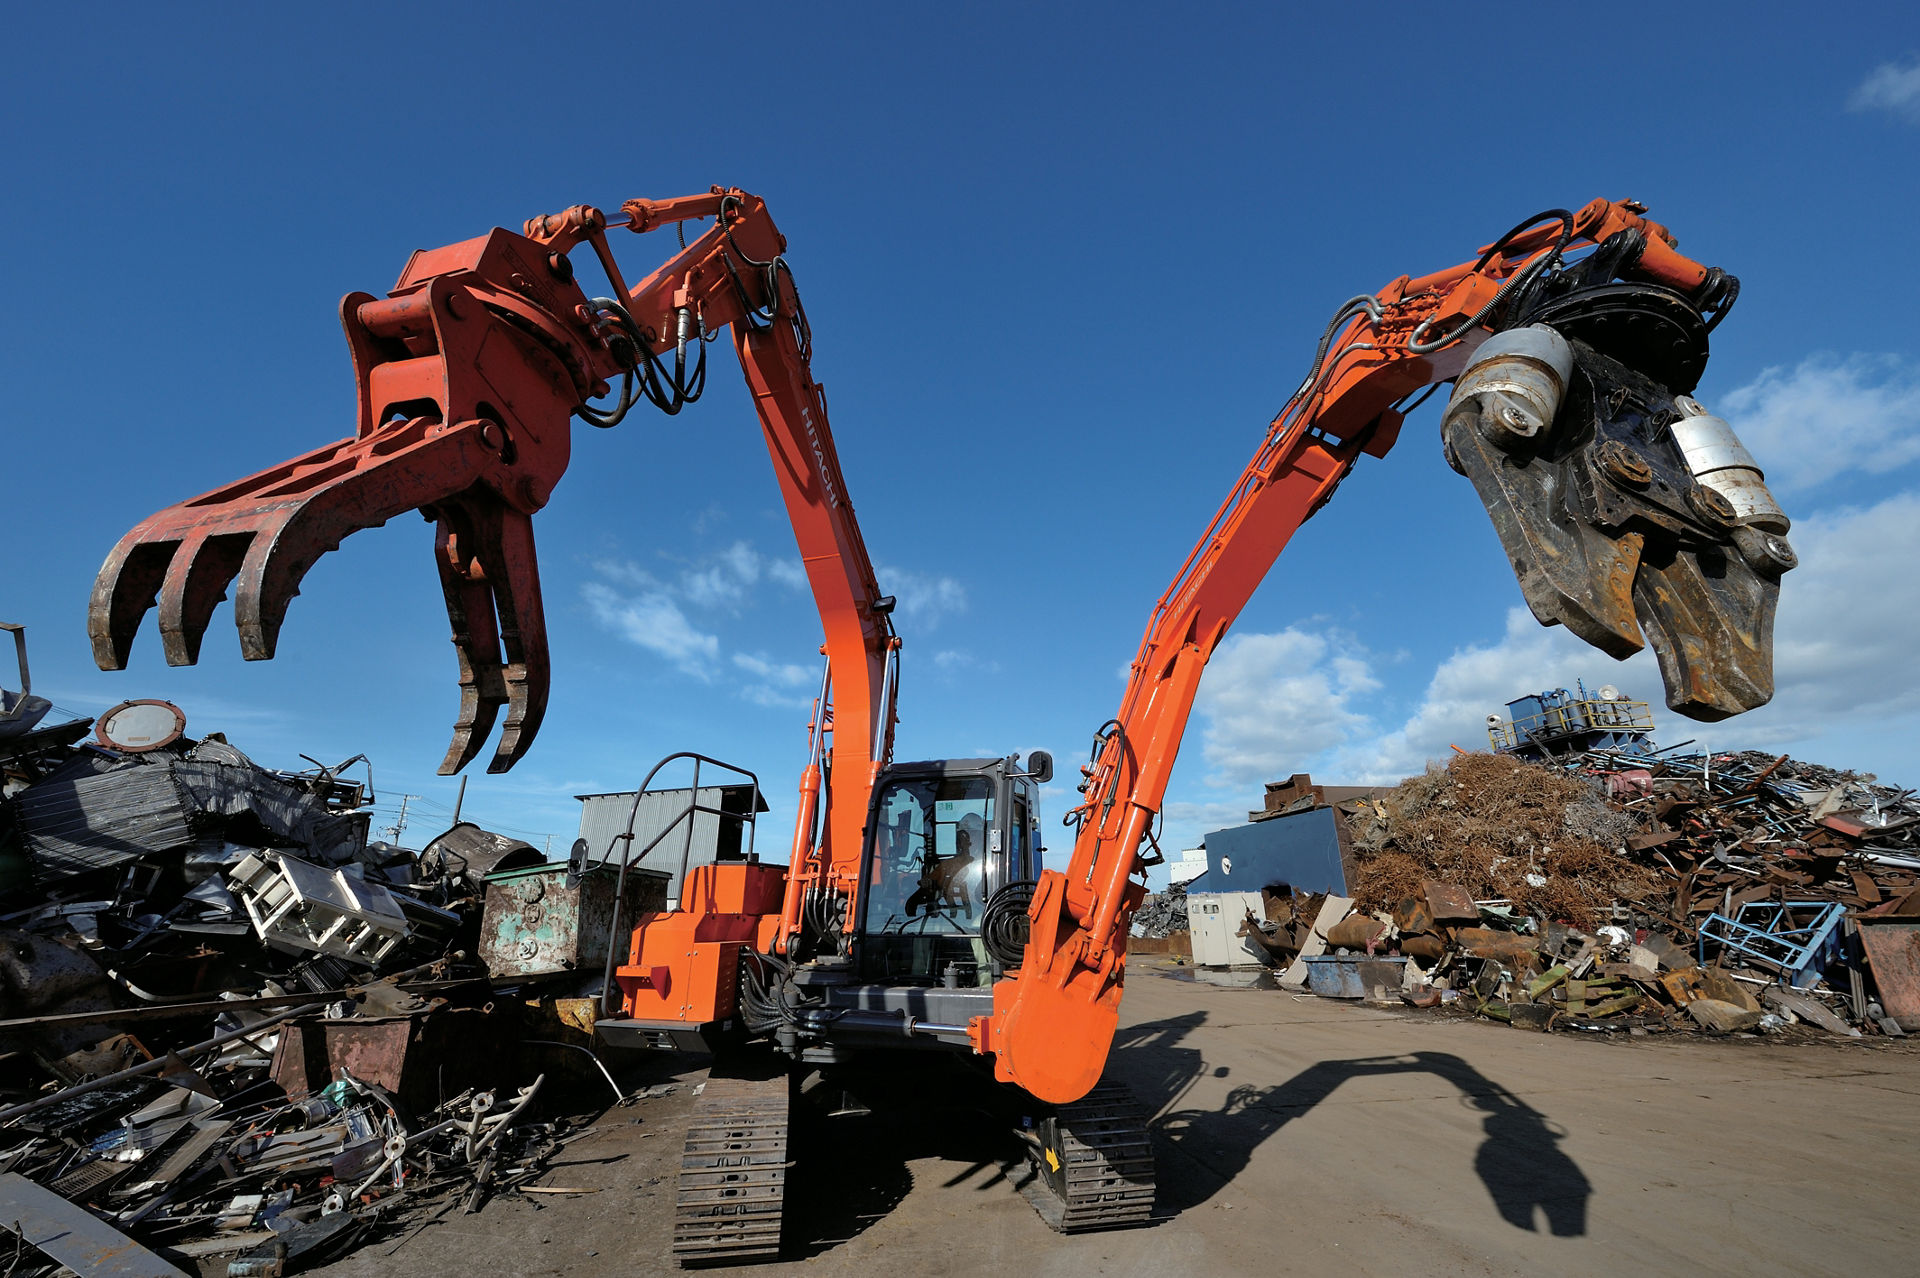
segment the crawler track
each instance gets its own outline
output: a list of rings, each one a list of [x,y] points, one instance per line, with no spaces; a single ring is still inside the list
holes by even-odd
[[[1079,1101],[1064,1105],[1040,1124],[1040,1145],[1034,1154],[1036,1173],[1021,1190],[1048,1226],[1063,1234],[1128,1227],[1148,1222],[1155,1197],[1154,1161],[1147,1124],[1149,1115],[1124,1086],[1104,1082]]]
[[[776,1258],[780,1249],[788,1157],[790,1094],[788,1076],[782,1071],[769,1078],[711,1076],[696,1105],[683,1152],[675,1214],[673,1257],[683,1266],[742,1263]]]

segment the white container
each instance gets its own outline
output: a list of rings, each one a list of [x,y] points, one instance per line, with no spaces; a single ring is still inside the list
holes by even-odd
[[[1195,848],[1180,851],[1168,864],[1169,885],[1175,885],[1190,882],[1208,869],[1205,848]]]
[[[1199,966],[1221,967],[1266,966],[1266,953],[1250,937],[1238,935],[1250,909],[1257,919],[1264,917],[1264,906],[1259,892],[1189,893],[1187,907],[1194,962]]]
[[[264,850],[252,852],[229,873],[229,886],[242,903],[263,943],[285,950],[317,953],[374,966],[407,937],[409,925],[398,904],[384,887],[277,852]]]

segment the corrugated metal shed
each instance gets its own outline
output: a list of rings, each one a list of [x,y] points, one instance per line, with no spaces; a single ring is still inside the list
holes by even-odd
[[[669,901],[678,902],[683,851],[689,869],[718,860],[743,857],[748,847],[744,821],[727,820],[705,813],[693,814],[691,848],[687,853],[686,821],[663,838],[643,860],[629,860],[629,864],[667,872],[671,877],[667,890]],[[620,837],[634,808],[635,792],[575,796],[583,803],[579,837],[587,842],[590,861],[618,863],[621,857]],[[635,858],[683,812],[693,794],[689,788],[652,791],[640,796],[639,810],[635,816],[632,854]],[[747,785],[701,786],[698,801],[701,806],[746,815],[753,801],[753,787]],[[763,839],[753,847],[763,856],[777,848]],[[757,811],[769,810],[763,797]]]

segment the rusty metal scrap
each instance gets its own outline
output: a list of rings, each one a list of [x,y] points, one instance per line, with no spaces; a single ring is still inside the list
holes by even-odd
[[[1920,1023],[1920,805],[1914,792],[1787,756],[1742,752],[1657,757],[1597,752],[1544,763],[1465,753],[1417,778],[1336,804],[1349,823],[1357,864],[1354,916],[1327,927],[1331,952],[1399,953],[1414,962],[1403,1000],[1537,1029],[1633,1029],[1638,1032],[1901,1034]]]
[[[472,1211],[538,1175],[583,1114],[628,1097],[591,1046],[600,964],[612,942],[606,876],[578,878],[528,845],[463,822],[420,851],[367,842],[372,784],[343,778],[349,763],[297,773],[264,769],[219,736],[174,736],[137,751],[42,728],[0,742],[0,852],[22,869],[0,879],[0,1048],[11,1066],[0,1086],[0,1133],[8,1138],[6,1198],[18,1241],[8,1274],[42,1278],[64,1262],[83,1274],[178,1273],[164,1259],[230,1256],[229,1276],[267,1278],[337,1257],[398,1221],[457,1203]],[[492,894],[495,939],[536,938],[539,962],[488,966],[475,957]],[[630,875],[628,914],[659,906],[661,882]],[[87,1228],[38,1226],[70,1218]]]

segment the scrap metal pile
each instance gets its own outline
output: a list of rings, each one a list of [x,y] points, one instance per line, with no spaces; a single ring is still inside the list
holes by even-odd
[[[1165,938],[1174,933],[1188,931],[1189,925],[1186,884],[1174,883],[1165,891],[1147,896],[1132,920],[1130,932],[1133,937],[1156,939]]]
[[[291,1273],[427,1211],[472,1210],[541,1174],[592,1087],[591,1110],[624,1096],[590,1048],[595,1001],[585,995],[609,940],[582,921],[592,914],[605,934],[611,887],[516,842],[461,823],[419,853],[367,840],[372,785],[343,778],[344,766],[291,774],[260,767],[220,737],[186,738],[183,717],[164,703],[142,703],[162,730],[128,746],[104,728],[88,742],[85,721],[0,735],[0,1254],[12,1250],[10,1273],[176,1273],[221,1256],[234,1276]]]
[[[1920,1029],[1920,812],[1913,792],[1876,784],[1876,779],[1752,751],[1660,758],[1593,753],[1559,764],[1528,763],[1505,755],[1465,754],[1380,796],[1339,805],[1349,820],[1357,869],[1350,902],[1315,926],[1334,957],[1406,958],[1397,975],[1391,995],[1420,1006],[1447,1005],[1532,1028],[1781,1030],[1800,1021],[1834,1034],[1899,1034]]]

